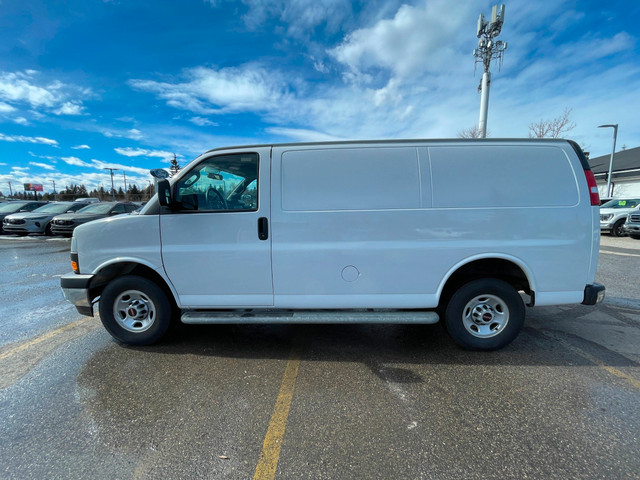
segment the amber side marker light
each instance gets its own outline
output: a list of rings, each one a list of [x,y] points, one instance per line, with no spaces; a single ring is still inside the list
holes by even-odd
[[[77,253],[71,253],[71,266],[74,273],[79,274],[79,268],[78,257]]]

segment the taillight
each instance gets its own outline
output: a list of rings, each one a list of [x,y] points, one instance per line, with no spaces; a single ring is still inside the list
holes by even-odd
[[[600,199],[596,182],[593,172],[590,170],[585,170],[585,174],[588,186],[590,196],[591,206],[600,206]]]

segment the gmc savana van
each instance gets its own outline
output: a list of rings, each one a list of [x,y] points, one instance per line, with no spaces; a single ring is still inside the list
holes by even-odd
[[[578,144],[563,140],[408,140],[259,145],[214,149],[193,160],[174,179],[158,181],[158,193],[136,216],[119,216],[79,226],[72,235],[71,254],[73,271],[60,280],[63,292],[82,314],[93,315],[93,304],[99,301],[100,320],[112,336],[125,344],[144,345],[160,340],[173,320],[188,323],[360,322],[435,323],[441,318],[450,336],[465,348],[488,350],[504,347],[516,337],[525,319],[525,306],[579,303],[594,305],[604,298],[604,286],[594,283],[599,249],[599,201],[595,179]]]

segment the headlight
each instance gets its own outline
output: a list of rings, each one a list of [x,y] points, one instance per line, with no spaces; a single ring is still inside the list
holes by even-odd
[[[606,215],[601,215],[600,218],[601,221],[607,221],[613,218],[613,214],[604,214]]]

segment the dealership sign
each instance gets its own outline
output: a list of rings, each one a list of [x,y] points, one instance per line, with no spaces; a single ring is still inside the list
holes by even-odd
[[[30,183],[25,183],[24,186],[24,190],[27,191],[42,192],[43,190],[43,186],[42,184]]]

